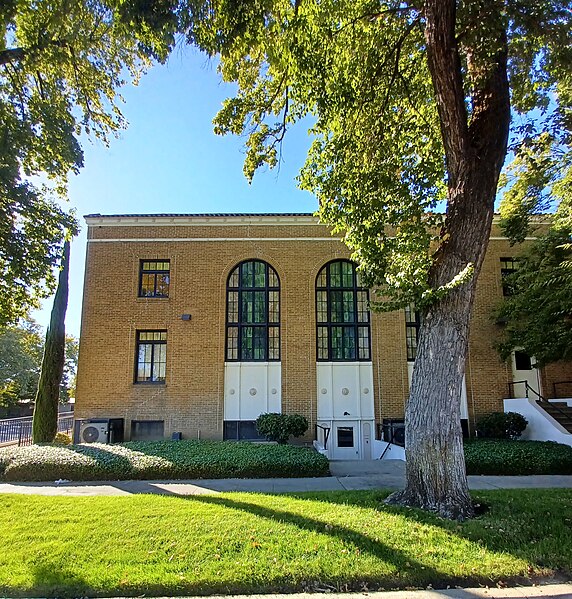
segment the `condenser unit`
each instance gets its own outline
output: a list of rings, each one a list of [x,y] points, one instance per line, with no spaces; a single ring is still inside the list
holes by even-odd
[[[123,441],[124,422],[122,418],[110,418],[106,419],[88,419],[76,421],[76,433],[74,440],[77,443],[111,443]]]

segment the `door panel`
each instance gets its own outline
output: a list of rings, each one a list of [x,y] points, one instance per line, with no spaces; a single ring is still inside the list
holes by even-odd
[[[360,459],[359,444],[360,433],[357,421],[338,421],[333,423],[332,437],[331,440],[333,452],[333,459],[346,460]]]
[[[541,394],[539,371],[535,366],[536,361],[534,357],[530,357],[525,353],[519,350],[512,351],[511,359],[512,363],[513,382],[518,383],[513,386],[513,397],[520,398],[526,397],[526,385],[523,383],[518,384],[521,381],[526,381],[531,388],[538,394]],[[535,400],[539,398],[534,392],[528,392],[529,398]]]

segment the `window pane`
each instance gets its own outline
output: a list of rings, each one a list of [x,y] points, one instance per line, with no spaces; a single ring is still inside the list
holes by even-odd
[[[156,290],[155,295],[159,297],[168,297],[169,291],[169,285],[170,279],[169,274],[157,274],[156,277]]]
[[[354,291],[343,291],[343,322],[354,322]]]
[[[261,262],[254,262],[254,286],[258,288],[264,288],[266,285],[266,265]]]
[[[266,316],[266,292],[264,291],[253,292],[254,298],[254,306],[253,310],[254,320],[255,323],[265,323],[267,319]]]
[[[407,358],[408,361],[414,361],[416,357],[417,347],[417,327],[408,325],[406,328],[406,336]]]
[[[238,267],[234,269],[229,278],[229,282],[228,285],[230,287],[235,288],[239,287],[239,267]]]
[[[327,322],[328,318],[327,317],[327,291],[317,291],[317,318],[318,322]]]
[[[356,295],[357,299],[357,310],[358,322],[369,322],[369,314],[367,296],[367,291],[357,291]]]
[[[242,264],[241,270],[241,274],[240,287],[253,287],[254,281],[254,264],[251,260],[251,262],[246,262]]]
[[[227,330],[227,360],[238,360],[238,327],[229,327]]]
[[[341,262],[342,282],[342,287],[347,288],[354,288],[353,272],[354,268],[353,264],[346,262]]]
[[[165,381],[166,359],[166,344],[156,344],[154,348],[153,363],[153,381]]]
[[[254,356],[253,349],[253,327],[243,327],[241,331],[241,343],[240,352],[241,360],[252,360]]]
[[[358,327],[358,351],[359,359],[366,360],[370,360],[370,351],[369,328],[367,327]]]
[[[326,287],[327,285],[327,279],[326,277],[327,267],[324,267],[320,272],[317,279],[317,287]]]
[[[329,265],[330,277],[330,287],[341,287],[341,262],[334,262]]]
[[[266,327],[253,327],[253,356],[254,360],[264,360],[266,355]]]
[[[328,359],[328,327],[318,327],[317,334],[318,332],[318,359],[324,360]]]
[[[337,427],[337,444],[339,448],[345,447],[350,448],[354,447],[354,440],[353,427]]]
[[[278,360],[280,356],[279,347],[279,327],[269,327],[268,332],[269,347],[268,348],[268,360]]]
[[[143,274],[141,278],[141,286],[140,295],[144,297],[151,297],[154,293],[155,276],[150,274]]]
[[[252,323],[254,318],[254,296],[253,292],[248,292],[244,291],[242,294],[242,305],[241,322],[246,323]]]
[[[330,291],[331,313],[331,322],[336,323],[340,322],[344,322],[343,313],[343,297],[341,291]]]
[[[525,353],[521,351],[515,351],[515,366],[516,370],[532,370],[533,366],[532,365],[531,358]]]
[[[332,351],[331,360],[338,360],[342,359],[343,355],[343,345],[342,340],[343,336],[342,327],[333,327],[330,329],[331,335],[331,345]]]
[[[268,321],[271,323],[279,323],[279,291],[269,291]]]
[[[277,275],[275,271],[270,267],[268,267],[268,286],[274,288],[280,287],[279,286],[279,284]]]
[[[227,314],[227,323],[238,323],[238,291],[228,291]]]
[[[405,319],[407,323],[410,323],[415,321],[415,315],[414,317],[415,312],[414,305],[410,303],[410,304],[406,305],[404,309],[405,315]]]
[[[354,327],[343,327],[343,356],[344,360],[355,360],[356,356],[356,342],[355,335],[356,331]]]

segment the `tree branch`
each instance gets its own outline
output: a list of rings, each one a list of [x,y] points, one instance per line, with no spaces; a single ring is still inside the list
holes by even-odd
[[[454,186],[459,177],[461,166],[459,158],[467,155],[468,141],[467,113],[464,101],[464,90],[460,58],[455,34],[456,16],[456,0],[426,0],[424,10],[426,23],[425,34],[427,45],[428,66],[431,74],[440,121],[441,131],[445,152],[450,186]]]
[[[10,48],[0,51],[0,65],[12,64],[21,62],[31,54],[39,51],[43,51],[51,46],[62,48],[68,46],[68,41],[65,39],[53,39],[45,43],[33,45],[27,48],[22,47]]]

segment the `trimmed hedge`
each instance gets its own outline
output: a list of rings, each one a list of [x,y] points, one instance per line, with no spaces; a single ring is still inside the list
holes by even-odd
[[[481,439],[479,440],[465,440],[465,457],[467,474],[498,475],[567,474],[572,474],[572,447],[554,442],[530,441],[521,440]]]
[[[311,449],[289,446],[226,441],[189,441],[130,442],[110,445],[100,444],[60,446],[52,445],[34,445],[26,447],[9,447],[0,449],[0,481],[48,481],[62,479],[77,481],[110,480],[130,480],[244,478],[289,477],[309,477],[329,475],[328,459]]]

